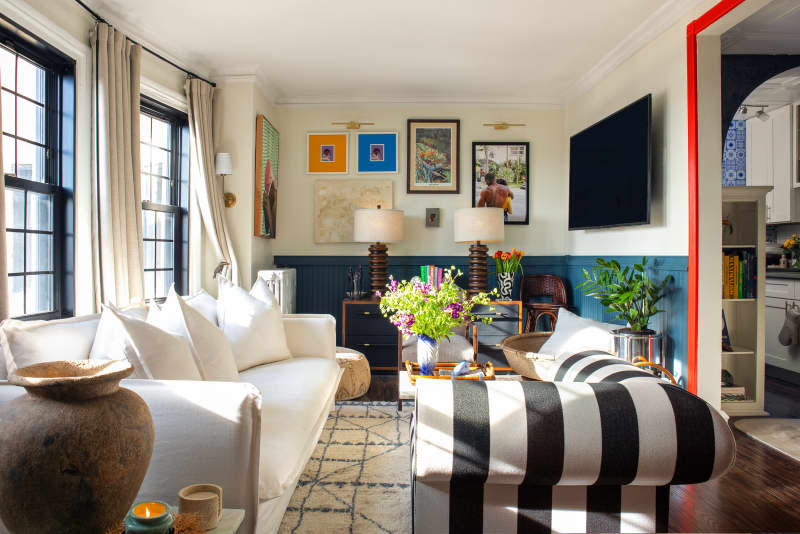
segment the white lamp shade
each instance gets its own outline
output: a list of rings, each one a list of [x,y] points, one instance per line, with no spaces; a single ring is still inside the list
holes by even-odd
[[[215,171],[217,175],[232,175],[232,158],[230,153],[217,153],[215,157]]]
[[[460,243],[480,242],[485,243],[504,241],[504,217],[502,208],[490,208],[480,207],[478,208],[461,208],[454,211],[454,241]]]
[[[356,209],[354,213],[354,241],[366,243],[388,243],[402,241],[404,236],[404,212],[401,210],[385,209]]]

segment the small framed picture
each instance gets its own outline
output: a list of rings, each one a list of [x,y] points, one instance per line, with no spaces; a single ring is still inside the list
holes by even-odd
[[[472,142],[472,207],[495,207],[504,209],[505,224],[515,224],[524,225],[529,223],[529,202],[531,184],[529,142]]]
[[[306,174],[347,174],[349,169],[348,163],[349,141],[349,132],[333,132],[307,133],[307,157]]]
[[[398,132],[358,132],[356,136],[357,174],[396,174],[398,170]]]
[[[408,172],[407,193],[442,193],[459,194],[459,167],[460,121],[453,119],[409,119],[407,123],[408,132],[407,165]]]

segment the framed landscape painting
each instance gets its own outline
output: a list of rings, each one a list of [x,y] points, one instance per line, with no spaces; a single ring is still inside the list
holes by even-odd
[[[256,141],[255,145],[256,155],[254,209],[254,235],[258,237],[276,238],[276,229],[278,174],[279,136],[278,132],[265,116],[258,114],[256,124]]]
[[[530,187],[530,151],[529,142],[472,142],[472,207],[495,207],[504,209],[505,224],[529,224]]]
[[[307,133],[307,159],[306,174],[348,174],[349,140],[349,132],[333,132]]]
[[[445,119],[408,119],[408,130],[407,168],[408,172],[407,193],[446,193],[457,194],[459,190],[459,163],[460,121]]]
[[[398,132],[358,132],[356,136],[356,152],[357,174],[396,174],[398,170]]]

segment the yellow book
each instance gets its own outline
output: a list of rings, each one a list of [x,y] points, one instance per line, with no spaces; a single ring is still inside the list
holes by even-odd
[[[733,256],[727,256],[726,281],[726,298],[730,299],[735,298],[735,287],[734,283],[735,277],[735,264]]]

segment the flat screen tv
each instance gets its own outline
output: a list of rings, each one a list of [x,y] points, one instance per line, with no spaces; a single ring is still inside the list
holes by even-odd
[[[568,228],[574,230],[648,224],[650,220],[651,173],[651,120],[652,98],[649,94],[590,127],[572,136],[570,140],[569,203]]]

